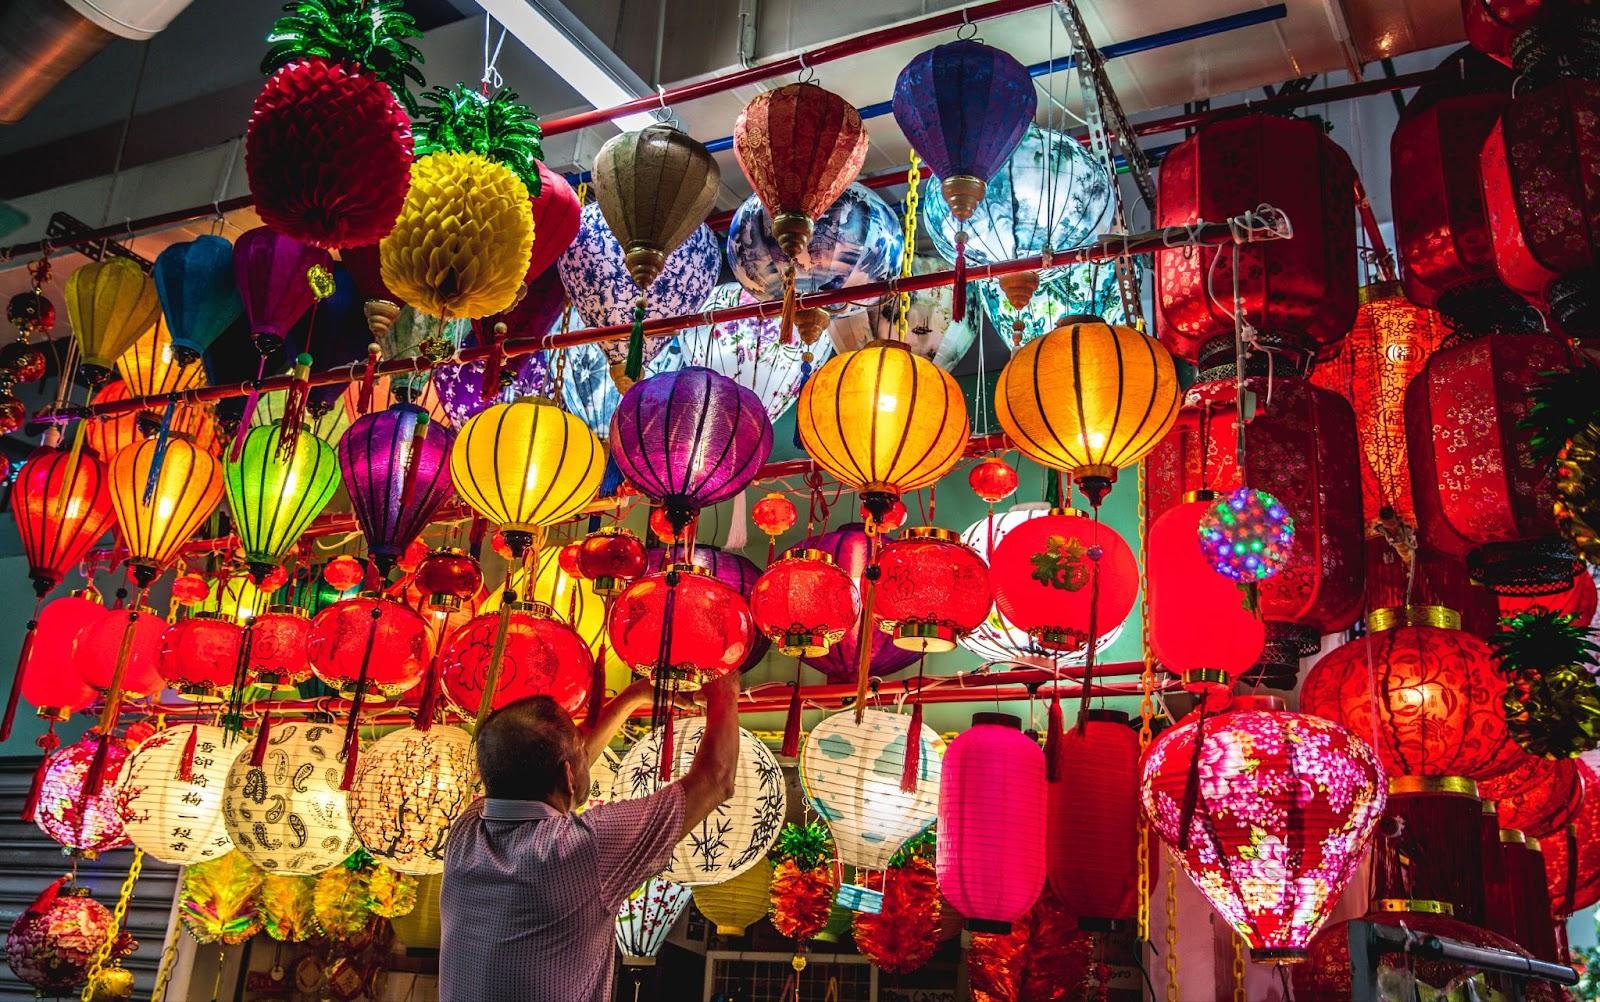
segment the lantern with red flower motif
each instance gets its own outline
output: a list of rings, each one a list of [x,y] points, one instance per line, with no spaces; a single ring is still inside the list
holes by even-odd
[[[840,640],[858,617],[856,589],[849,575],[821,550],[791,549],[757,580],[750,594],[749,604],[755,626],[777,645],[780,653],[792,656],[822,656]]]
[[[608,637],[619,658],[640,673],[683,689],[692,689],[740,668],[750,650],[755,631],[745,597],[698,566],[679,563],[637,579],[618,596],[608,624]]]
[[[1187,685],[1203,678],[1219,683],[1239,677],[1259,660],[1266,636],[1261,620],[1249,608],[1240,586],[1217,572],[1198,544],[1197,533],[1201,518],[1214,502],[1212,491],[1196,492],[1196,498],[1164,512],[1150,527],[1146,544],[1147,610],[1151,651],[1168,671],[1184,676]]]
[[[199,612],[167,628],[163,637],[159,669],[163,678],[186,697],[213,698],[233,684],[243,637],[243,628],[229,616],[215,612]]]
[[[1274,377],[1250,376],[1245,388],[1255,396],[1258,408],[1246,427],[1246,467],[1242,478],[1237,463],[1234,379],[1231,375],[1192,385],[1174,428],[1146,460],[1145,494],[1149,517],[1156,518],[1182,503],[1187,492],[1199,490],[1229,491],[1243,485],[1270,493],[1281,502],[1295,522],[1295,544],[1286,568],[1260,585],[1257,606],[1266,627],[1265,650],[1247,679],[1261,678],[1269,684],[1291,685],[1301,657],[1316,652],[1320,636],[1349,628],[1362,606],[1362,517],[1355,500],[1360,489],[1355,417],[1349,404],[1337,394],[1296,378]]]
[[[46,835],[67,849],[90,857],[128,844],[119,808],[117,779],[130,752],[121,741],[91,732],[78,741],[55,752],[45,765],[33,820]],[[90,789],[96,768],[95,759],[103,755],[99,789]]]
[[[1531,837],[1542,838],[1560,831],[1575,818],[1582,804],[1584,790],[1578,761],[1574,759],[1549,759],[1526,754],[1515,768],[1479,783],[1481,795],[1497,804],[1498,820],[1501,827],[1518,830]]]
[[[1061,734],[1053,774],[1047,786],[1046,857],[1050,886],[1067,910],[1085,930],[1108,931],[1116,923],[1136,916],[1138,879],[1139,741],[1124,711],[1090,709],[1076,725]]]
[[[988,569],[977,553],[960,541],[959,534],[936,526],[918,526],[904,530],[898,538],[884,547],[879,556],[875,614],[881,618],[881,628],[892,633],[896,646],[924,653],[941,652],[955,648],[957,639],[979,626],[988,614],[993,600]]]
[[[576,560],[579,574],[590,581],[592,587],[597,594],[608,597],[621,593],[631,581],[646,572],[646,550],[641,540],[629,530],[621,527],[606,527],[591,533],[577,544]]]
[[[312,621],[306,650],[313,672],[327,685],[346,693],[358,690],[394,698],[418,683],[433,654],[427,622],[411,608],[376,593],[364,593],[354,598],[340,601],[319,612]]]
[[[1109,526],[1075,511],[1059,510],[1042,517],[1027,520],[1005,534],[995,547],[990,570],[996,607],[1009,623],[1028,632],[1042,648],[1067,652],[1084,648],[1091,634],[1115,628],[1130,612],[1138,589],[1139,572],[1129,545]]]
[[[1233,358],[1235,330],[1233,299],[1216,291],[1233,288],[1236,267],[1243,316],[1259,330],[1258,343],[1295,368],[1334,345],[1351,329],[1356,308],[1355,172],[1349,158],[1316,122],[1256,113],[1205,125],[1166,156],[1158,181],[1156,226],[1188,226],[1203,220],[1227,219],[1269,203],[1285,212],[1293,222],[1296,238],[1231,248],[1191,247],[1168,249],[1156,254],[1156,301],[1161,341],[1175,354],[1200,363],[1219,352]]]
[[[1196,713],[1164,732],[1148,750],[1142,765],[1141,793],[1144,811],[1160,838],[1175,851],[1187,875],[1229,924],[1244,937],[1256,961],[1286,963],[1304,958],[1311,940],[1359,864],[1386,802],[1383,772],[1370,747],[1353,733],[1323,718],[1284,711],[1278,698],[1238,696],[1219,713]]]
[[[543,603],[515,602],[509,606],[500,662],[490,703],[491,710],[529,696],[549,696],[570,715],[577,715],[587,698],[594,657],[578,633]],[[474,715],[480,711],[499,637],[501,612],[481,613],[454,632],[441,652],[442,682],[447,697],[463,714]]]

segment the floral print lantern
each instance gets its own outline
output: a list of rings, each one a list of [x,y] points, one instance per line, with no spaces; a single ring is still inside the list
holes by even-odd
[[[655,957],[691,900],[692,892],[688,887],[659,876],[650,878],[626,899],[619,910],[616,920],[616,941],[625,966],[653,966]]]
[[[288,875],[312,875],[342,863],[358,845],[348,813],[347,794],[342,790],[341,733],[337,728],[322,724],[282,723],[275,725],[262,762],[257,765],[249,755],[237,758],[229,770],[221,807],[225,825],[237,848],[253,863],[265,871]]]
[[[1114,268],[1107,263],[1084,263],[1044,271],[1038,287],[1024,306],[1019,309],[996,282],[976,282],[974,292],[990,322],[1002,335],[1001,339],[1013,350],[1053,330],[1064,316],[1094,314],[1112,324],[1127,325],[1129,321]],[[1145,269],[1141,258],[1133,258],[1134,273],[1143,281]]]
[[[436,726],[424,730],[413,727],[388,733],[364,751],[349,797],[350,821],[363,846],[383,865],[403,873],[428,874],[443,872],[445,841],[451,826],[481,792],[473,742],[466,732],[456,727]]]
[[[1160,838],[1174,850],[1186,874],[1234,930],[1245,939],[1256,962],[1291,963],[1300,960],[1358,866],[1387,800],[1383,771],[1369,746],[1349,731],[1321,718],[1286,712],[1275,697],[1238,697],[1219,714],[1192,716],[1164,733],[1147,751],[1142,772],[1141,793],[1144,810]],[[1193,810],[1184,806],[1197,793]],[[1187,790],[1197,777],[1199,791]]]
[[[85,789],[101,739],[91,731],[80,740],[55,752],[45,767],[39,789],[34,819],[43,833],[71,852],[89,857],[127,845],[128,839],[118,806],[117,783],[128,756],[127,748],[119,740],[107,740],[100,790],[92,791]]]
[[[834,344],[824,339],[813,345],[780,342],[780,320],[749,318],[690,328],[678,337],[687,365],[705,367],[754,392],[764,405],[769,418],[775,422],[797,399],[809,365],[819,365],[833,353]],[[703,308],[709,312],[759,301],[735,282],[716,286]]]
[[[863,347],[874,338],[901,338],[899,327],[902,310],[906,310],[904,340],[913,351],[949,371],[961,361],[975,342],[981,329],[981,323],[974,315],[957,322],[952,319],[952,292],[949,286],[914,291],[903,296],[887,296],[864,311],[835,316],[829,327],[829,337],[833,350],[841,354]],[[923,275],[946,270],[948,265],[939,257],[918,255],[913,260],[912,275]],[[909,303],[908,309],[902,305],[902,299]]]

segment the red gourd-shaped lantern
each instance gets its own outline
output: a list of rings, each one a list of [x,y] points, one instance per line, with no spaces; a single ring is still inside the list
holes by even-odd
[[[1574,820],[1582,804],[1584,792],[1578,759],[1549,759],[1525,754],[1515,768],[1480,783],[1478,788],[1485,799],[1497,805],[1500,827],[1518,830],[1531,837],[1542,838],[1557,833]]]
[[[1387,800],[1382,769],[1367,744],[1348,730],[1318,717],[1285,711],[1276,697],[1237,697],[1220,713],[1195,714],[1164,732],[1148,750],[1142,765],[1141,791],[1144,814],[1198,888],[1250,948],[1253,960],[1286,964],[1304,958],[1310,942],[1358,866]]]
[[[596,594],[609,598],[622,592],[630,582],[647,572],[646,550],[642,541],[629,530],[619,527],[606,527],[591,533],[576,545],[577,576],[587,579]]]
[[[419,614],[403,604],[374,593],[367,593],[336,603],[319,612],[312,621],[307,646],[307,655],[315,675],[329,686],[344,692],[364,691],[394,698],[416,684],[427,667],[432,653],[428,624]]]
[[[1138,878],[1139,747],[1137,734],[1129,726],[1126,712],[1093,708],[1059,738],[1054,776],[1048,784],[1046,832],[1046,859],[1050,887],[1083,930],[1105,931],[1136,915]]]
[[[119,664],[121,668],[120,689],[124,694],[151,696],[158,695],[166,686],[159,671],[163,637],[168,624],[152,609],[142,605],[117,610],[90,622],[78,636],[71,663],[86,684],[107,693],[118,687]],[[126,634],[127,638],[126,656],[122,657]]]
[[[936,526],[917,526],[905,530],[879,553],[875,614],[880,618],[881,628],[892,633],[896,646],[924,653],[942,652],[954,649],[957,640],[980,625],[989,613],[993,597],[988,569],[977,553],[960,541],[959,534]]]
[[[856,589],[849,575],[824,552],[810,549],[792,549],[768,568],[755,583],[748,600],[755,627],[777,645],[780,653],[791,656],[823,656],[856,621],[858,613]]]
[[[165,630],[159,668],[162,677],[183,695],[191,697],[214,697],[233,683],[243,637],[243,628],[230,617],[220,613],[199,612]]]
[[[1045,884],[1045,760],[1037,743],[1022,733],[1020,718],[1005,713],[974,713],[971,727],[957,736],[944,752],[939,790],[937,832],[937,877],[940,891],[963,917],[969,930],[1003,934],[1035,904]]]
[[[1375,750],[1390,776],[1455,776],[1484,780],[1513,768],[1524,755],[1510,736],[1500,698],[1504,688],[1487,643],[1459,629],[1459,616],[1445,607],[1410,607],[1378,610],[1367,617],[1368,633],[1325,655],[1308,674],[1301,689],[1301,710],[1329,719],[1376,742]]]
[[[990,568],[996,609],[1015,627],[1025,630],[1043,649],[1067,652],[1083,649],[1091,637],[1119,625],[1131,609],[1139,588],[1139,571],[1129,545],[1109,526],[1074,511],[1061,511],[1025,521],[1007,533],[995,547]]]
[[[543,603],[515,602],[510,604],[498,672],[489,706],[494,709],[530,696],[549,696],[570,715],[575,715],[585,706],[594,659],[583,639]],[[474,617],[453,634],[441,652],[442,680],[447,698],[466,716],[480,712],[499,637],[501,613],[497,611]]]
[[[1359,504],[1359,463],[1355,446],[1356,422],[1350,405],[1337,394],[1293,378],[1273,377],[1269,396],[1267,376],[1248,377],[1245,388],[1256,395],[1257,409],[1246,428],[1246,466],[1242,478],[1237,465],[1235,386],[1231,377],[1200,382],[1191,388],[1172,432],[1149,454],[1144,488],[1150,517],[1157,517],[1179,504],[1190,490],[1212,490],[1225,493],[1243,485],[1270,493],[1281,502],[1295,522],[1295,542],[1286,568],[1259,586],[1257,606],[1266,627],[1266,649],[1251,676],[1279,686],[1292,685],[1299,658],[1315,652],[1321,635],[1342,631],[1354,623],[1362,607],[1363,528]]]
[[[1569,545],[1558,533],[1552,510],[1556,495],[1544,464],[1531,455],[1532,430],[1520,426],[1530,407],[1530,393],[1543,373],[1569,369],[1571,353],[1560,339],[1547,335],[1490,334],[1450,344],[1436,352],[1407,389],[1404,412],[1415,508],[1421,542],[1442,552],[1466,556],[1472,576],[1499,594],[1552,594],[1568,587],[1578,568]]]
[[[1206,125],[1166,156],[1158,181],[1156,226],[1187,226],[1199,221],[1231,218],[1266,203],[1284,211],[1293,223],[1295,239],[1252,244],[1235,249],[1190,247],[1165,250],[1156,255],[1156,301],[1161,341],[1175,354],[1200,362],[1217,352],[1233,358],[1235,329],[1232,297],[1216,291],[1233,289],[1236,259],[1243,316],[1259,331],[1258,343],[1297,367],[1331,347],[1351,329],[1356,309],[1355,171],[1347,155],[1315,122],[1272,115],[1247,115]]]
[[[744,596],[699,567],[679,563],[637,579],[617,597],[608,624],[608,636],[618,657],[641,674],[680,689],[692,689],[741,668],[753,642],[754,626]]]
[[[90,624],[110,615],[94,592],[80,591],[57,599],[45,605],[39,614],[28,656],[21,666],[21,694],[43,719],[63,722],[74,712],[88,707],[94,700],[95,690],[84,682],[78,672],[67,668],[73,664],[73,653],[78,635]]]
[[[107,472],[101,461],[89,451],[74,456],[66,449],[37,448],[24,463],[11,490],[11,508],[37,596],[45,596],[112,526],[114,517]]]
[[[1218,573],[1203,553],[1196,537],[1200,520],[1215,500],[1210,492],[1199,492],[1199,499],[1180,504],[1159,516],[1149,529],[1146,554],[1148,635],[1153,654],[1168,671],[1184,676],[1187,684],[1205,680],[1220,684],[1243,675],[1261,656],[1266,632],[1260,618],[1251,612],[1239,585]]]

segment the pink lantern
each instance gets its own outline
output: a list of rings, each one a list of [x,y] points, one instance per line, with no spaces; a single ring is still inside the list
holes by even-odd
[[[100,788],[92,794],[85,789],[101,739],[91,731],[77,742],[58,750],[46,764],[39,790],[34,820],[46,835],[67,849],[91,856],[128,844],[120,812],[117,782],[129,752],[122,742],[113,738],[107,740]]]
[[[984,712],[973,714],[972,727],[954,738],[944,755],[938,805],[937,870],[940,891],[967,920],[967,927],[975,931],[1009,933],[1012,922],[1022,917],[1038,899],[1045,882],[1044,836],[1046,784],[1044,755],[1037,744],[1021,732],[1020,720],[1011,714]]]

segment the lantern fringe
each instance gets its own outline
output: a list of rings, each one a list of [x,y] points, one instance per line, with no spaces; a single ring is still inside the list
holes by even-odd
[[[1063,715],[1058,692],[1053,691],[1052,698],[1048,711],[1045,749],[1047,782],[1054,782],[1059,780],[1059,755],[1064,736]]]
[[[38,738],[36,742],[42,753],[42,758],[31,779],[30,786],[22,807],[21,818],[25,823],[34,823],[48,764],[53,753],[60,745],[60,739],[55,733],[55,723],[51,720],[45,733]]]
[[[191,724],[190,732],[186,740],[180,760],[177,777],[181,782],[189,782],[193,780],[193,766],[197,748],[198,724]]]
[[[786,265],[783,275],[783,285],[784,293],[780,319],[780,328],[779,343],[783,345],[793,344],[794,338],[795,315],[797,311],[796,268],[792,261]]]
[[[795,757],[799,754],[803,703],[801,692],[800,675],[800,663],[797,658],[795,680],[792,686],[791,697],[786,714],[780,754],[785,757]]]
[[[52,906],[58,898],[62,888],[71,882],[71,875],[63,875],[45,887],[24,910],[24,915],[42,915],[47,914]]]
[[[900,783],[900,789],[904,792],[913,793],[917,791],[921,760],[921,743],[920,738],[923,721],[923,705],[920,697],[923,683],[926,658],[925,653],[918,662],[917,691],[913,698],[913,709],[908,722]]]
[[[647,300],[642,295],[635,303],[633,310],[633,324],[630,332],[624,370],[625,377],[629,380],[635,381],[641,378],[643,370],[644,340],[643,324],[646,313]]]
[[[272,723],[270,707],[264,707],[251,755],[251,765],[260,768],[263,764],[269,741]]]
[[[156,437],[156,445],[143,490],[142,503],[149,506],[152,502],[170,440],[171,423],[174,416],[177,396],[169,393]]]
[[[951,320],[957,323],[964,322],[967,296],[966,281],[967,269],[966,246],[968,235],[964,228],[956,233],[956,251],[953,272]]]
[[[0,743],[8,740],[13,729],[16,713],[19,707],[22,688],[23,674],[30,656],[36,634],[38,616],[43,603],[43,595],[36,599],[33,612],[26,624],[24,637],[19,652],[8,698],[3,717],[0,721]]]
[[[376,372],[381,354],[381,347],[376,341],[367,345],[367,357],[360,384],[357,401],[357,409],[362,416],[370,413],[374,399]]]
[[[493,402],[500,392],[505,353],[503,348],[508,326],[502,322],[498,322],[491,326],[491,332],[488,337],[489,354],[485,362],[483,376],[480,388],[480,400],[486,404]]]
[[[425,732],[431,729],[437,714],[437,704],[444,639],[441,634],[435,646],[435,653],[422,679],[422,689],[415,721],[416,730]]]
[[[312,356],[307,353],[301,353],[296,358],[290,386],[287,390],[283,413],[279,423],[279,437],[277,445],[277,456],[281,463],[292,460],[304,418],[310,390],[309,377],[313,361]]]

